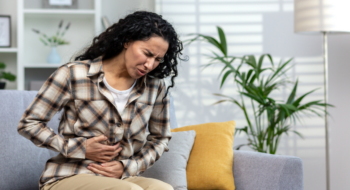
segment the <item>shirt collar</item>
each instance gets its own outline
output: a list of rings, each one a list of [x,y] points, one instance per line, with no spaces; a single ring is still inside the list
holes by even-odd
[[[92,77],[98,74],[98,78],[104,79],[103,78],[104,74],[102,60],[102,56],[100,56],[92,60],[89,60],[88,64],[89,66],[89,70],[87,74],[88,77]],[[147,83],[147,76],[145,75],[143,76],[137,80],[134,89],[135,87],[137,92],[142,93]],[[102,74],[103,76],[101,76]]]
[[[89,70],[87,74],[88,78],[89,77],[96,75],[100,73],[104,73],[103,71],[102,62],[102,58],[101,56],[97,58],[96,58],[93,60],[89,60],[88,64],[89,66]]]

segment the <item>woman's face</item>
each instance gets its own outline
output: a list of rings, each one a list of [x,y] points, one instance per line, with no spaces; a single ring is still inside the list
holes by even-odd
[[[146,41],[136,41],[124,44],[125,49],[126,47],[125,54],[125,64],[127,71],[131,78],[137,79],[141,77],[150,72],[158,66],[163,58],[168,49],[169,43],[161,37],[152,37]]]

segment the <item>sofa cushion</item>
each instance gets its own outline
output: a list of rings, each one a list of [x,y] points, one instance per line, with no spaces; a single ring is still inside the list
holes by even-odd
[[[188,189],[199,189],[203,190],[208,189],[212,189],[231,190],[235,188],[232,169],[233,163],[233,138],[235,130],[235,121],[227,121],[229,122],[206,123],[204,124],[188,126],[174,129],[171,131],[177,132],[181,131],[196,130],[196,137],[187,166],[187,177]]]
[[[173,186],[174,190],[187,190],[186,168],[189,157],[196,135],[195,131],[191,130],[192,131],[177,132],[173,132],[171,140],[169,142],[169,152],[164,152],[160,159],[150,168],[145,171],[142,176],[146,177],[155,178],[168,183]]]
[[[234,154],[233,171],[235,178],[235,183],[236,189],[252,189],[257,190],[261,189],[276,190],[303,190],[303,167],[302,160],[298,157],[282,155],[274,155],[249,151],[234,150]]]
[[[0,136],[1,151],[0,158],[0,189],[18,189],[25,190],[38,189],[39,178],[44,168],[46,161],[55,154],[47,149],[37,147],[31,142],[18,134],[17,129],[18,124],[21,117],[24,113],[26,109],[34,99],[37,92],[35,91],[0,90],[0,103],[1,107],[0,116],[0,127],[1,131]],[[52,128],[57,132],[57,125],[58,127],[60,113],[57,113],[47,125]]]

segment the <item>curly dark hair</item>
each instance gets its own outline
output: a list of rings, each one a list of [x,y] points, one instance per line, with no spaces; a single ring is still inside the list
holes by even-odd
[[[159,36],[169,43],[168,49],[164,57],[163,62],[148,74],[149,76],[162,79],[171,75],[171,85],[168,86],[164,99],[168,93],[170,87],[174,87],[174,78],[178,76],[177,66],[178,64],[177,58],[183,61],[188,60],[180,57],[183,46],[182,42],[180,41],[176,32],[170,23],[163,19],[162,16],[152,12],[144,11],[137,11],[116,22],[98,36],[94,38],[91,45],[80,55],[75,58],[75,60],[92,60],[103,55],[103,60],[106,60],[116,56],[122,52],[124,43],[131,42],[139,40],[146,41],[154,36]]]

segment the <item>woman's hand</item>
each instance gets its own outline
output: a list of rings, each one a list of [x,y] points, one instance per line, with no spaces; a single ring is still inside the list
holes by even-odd
[[[92,163],[91,162],[87,168],[95,173],[97,173],[103,175],[107,177],[111,177],[120,179],[123,173],[124,167],[122,163],[118,161],[113,161],[105,163],[104,163],[100,165]]]
[[[111,161],[113,159],[117,156],[119,155],[119,153],[122,149],[119,142],[116,145],[112,146],[102,144],[99,142],[107,140],[107,137],[103,135],[102,135],[88,139],[86,145],[86,149],[85,158],[98,162],[102,162],[102,163]]]

